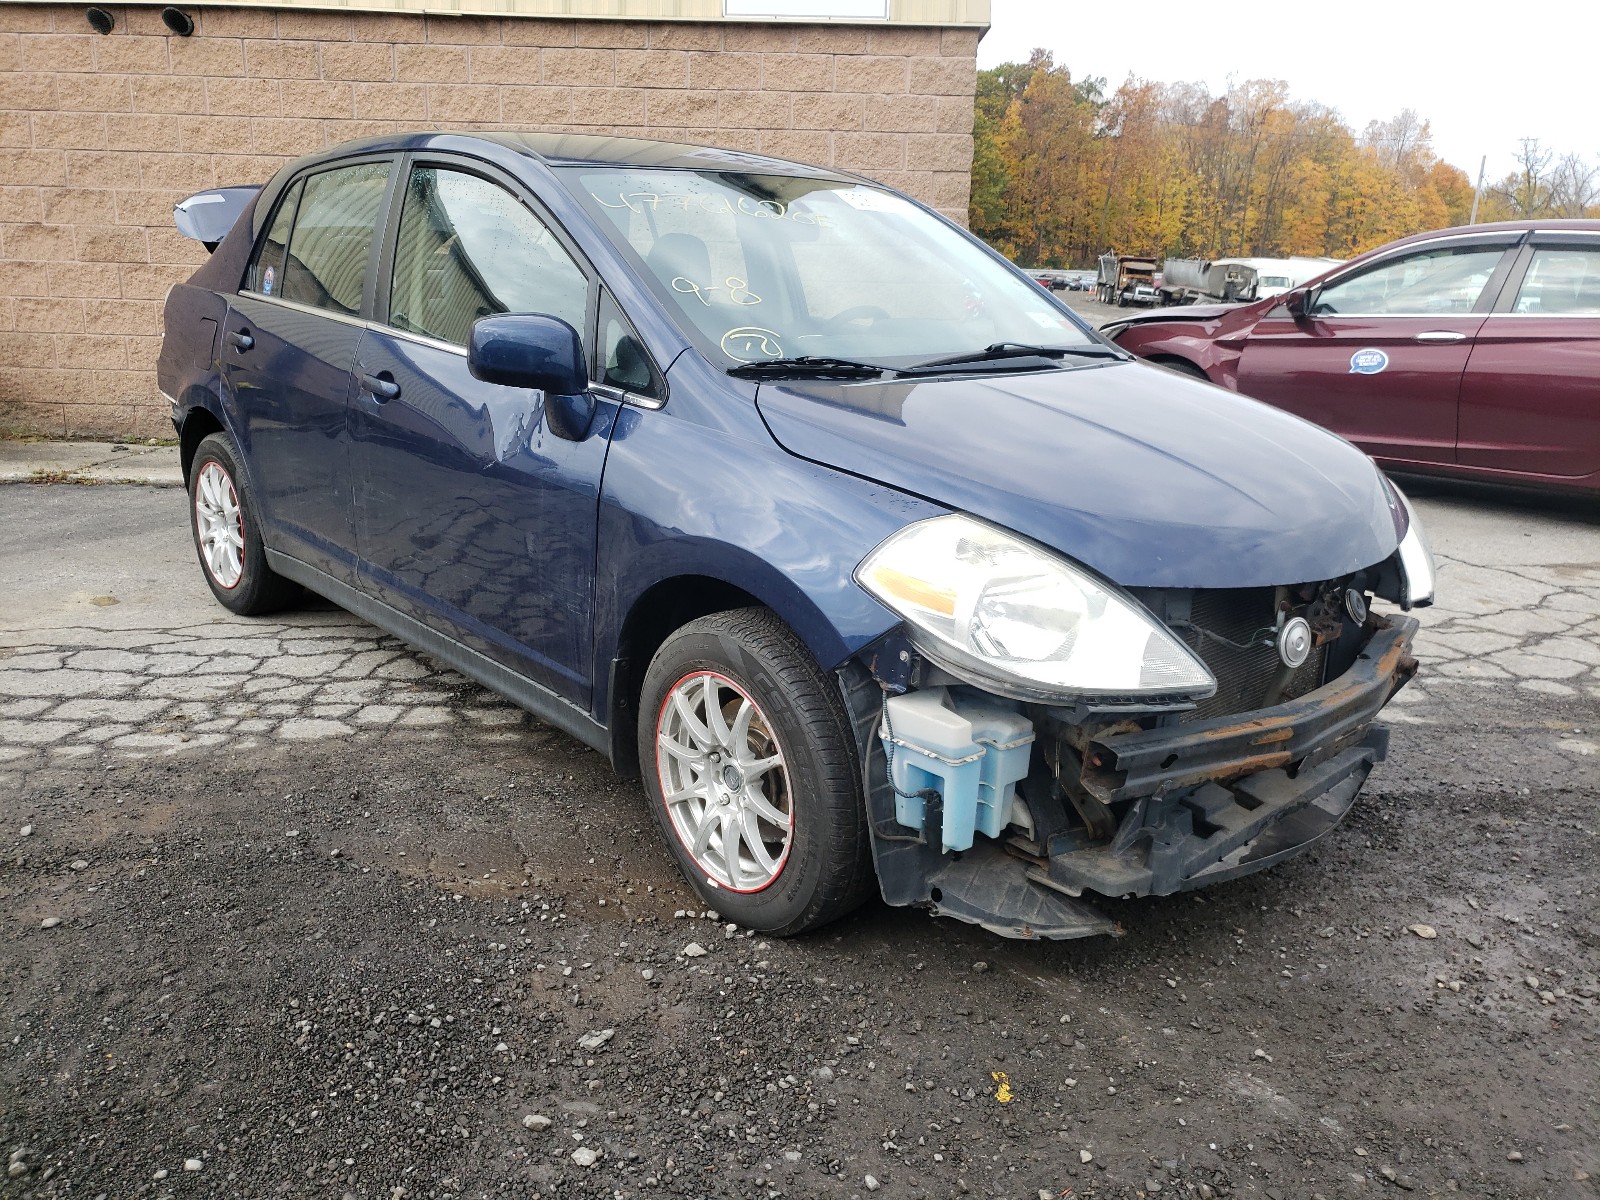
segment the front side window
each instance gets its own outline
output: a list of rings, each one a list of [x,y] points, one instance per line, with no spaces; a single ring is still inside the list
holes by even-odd
[[[1600,315],[1600,249],[1557,248],[1549,247],[1534,250],[1512,311],[1519,314]]]
[[[1504,247],[1459,246],[1431,249],[1389,260],[1358,274],[1331,283],[1318,291],[1314,311],[1316,315],[1439,315],[1472,313],[1502,256]]]
[[[298,180],[284,192],[266,235],[257,249],[247,273],[245,289],[269,296],[279,294],[289,234],[303,186],[303,180]]]
[[[305,180],[282,274],[281,295],[285,299],[353,317],[361,312],[371,256],[391,164],[378,161],[317,173]]]
[[[714,360],[734,364],[805,355],[847,357],[894,365],[977,351],[998,342],[1059,347],[1086,345],[1091,339],[1041,289],[916,205],[883,189],[836,179],[709,171],[609,168],[566,168],[559,172],[568,187],[674,312],[683,328]]]
[[[394,327],[456,345],[466,345],[472,324],[481,317],[509,312],[554,315],[582,331],[587,310],[588,282],[582,270],[543,222],[505,188],[470,173],[421,165],[412,171],[402,210],[391,286],[389,323]]]

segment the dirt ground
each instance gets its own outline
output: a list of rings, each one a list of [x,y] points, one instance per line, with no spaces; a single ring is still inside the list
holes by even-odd
[[[1430,616],[1420,682],[1397,716],[1391,753],[1344,828],[1299,860],[1245,880],[1174,899],[1106,904],[1125,936],[1059,944],[1018,943],[880,903],[811,938],[772,942],[720,924],[677,877],[635,787],[616,783],[601,758],[325,605],[252,624],[211,607],[184,540],[181,492],[63,487],[0,489],[0,832],[0,1140],[11,1161],[0,1195],[20,1197],[866,1197],[1358,1197],[1394,1191],[1504,1198],[1600,1196],[1599,679],[1563,659],[1600,647],[1600,527],[1587,514],[1454,497],[1425,502],[1445,572],[1472,601]]]

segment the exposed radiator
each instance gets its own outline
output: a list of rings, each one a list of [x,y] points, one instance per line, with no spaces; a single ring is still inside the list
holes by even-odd
[[[1264,706],[1268,691],[1282,663],[1273,644],[1255,645],[1242,651],[1190,628],[1180,630],[1187,644],[1198,653],[1217,679],[1217,693],[1182,718],[1185,722],[1250,712]],[[1203,589],[1193,592],[1191,623],[1238,644],[1261,639],[1260,632],[1276,627],[1275,588]],[[1319,646],[1292,676],[1280,699],[1292,699],[1313,690],[1322,684],[1327,648]]]

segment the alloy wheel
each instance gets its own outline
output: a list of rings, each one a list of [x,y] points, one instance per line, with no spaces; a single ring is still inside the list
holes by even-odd
[[[757,892],[769,886],[782,871],[793,841],[794,813],[788,769],[769,722],[753,699],[727,676],[703,669],[684,676],[668,691],[657,718],[657,765],[663,798],[675,832],[697,865],[717,885],[738,892]]]
[[[207,571],[220,587],[231,590],[238,585],[243,573],[244,537],[243,517],[235,484],[225,468],[216,460],[205,462],[199,474],[195,489],[196,534]]]

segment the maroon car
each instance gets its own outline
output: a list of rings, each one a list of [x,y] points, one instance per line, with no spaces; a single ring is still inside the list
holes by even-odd
[[[1493,223],[1421,234],[1386,245],[1279,296],[1240,306],[1192,306],[1123,317],[1102,328],[1118,345],[1140,356],[1271,403],[1339,433],[1393,469],[1544,487],[1600,491],[1600,220]]]

